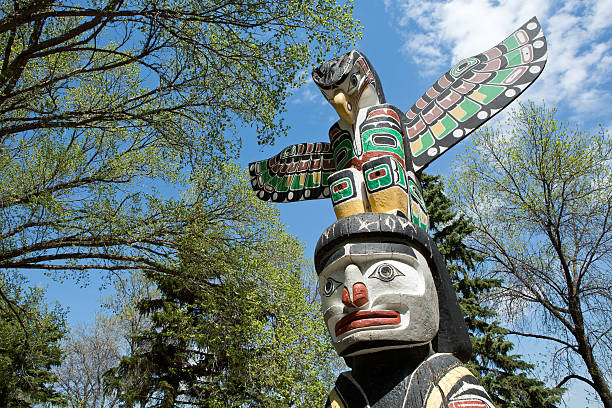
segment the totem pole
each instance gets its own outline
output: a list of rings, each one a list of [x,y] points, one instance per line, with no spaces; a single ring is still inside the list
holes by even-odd
[[[546,62],[546,40],[535,16],[498,45],[481,54],[462,60],[436,81],[406,113],[386,102],[378,75],[364,54],[355,50],[326,62],[313,71],[313,79],[340,118],[329,130],[330,143],[304,143],[288,147],[270,159],[249,164],[252,186],[261,200],[287,202],[331,197],[337,220],[322,233],[315,250],[315,268],[318,275],[323,314],[334,348],[352,370],[340,374],[325,407],[420,408],[494,407],[489,397],[473,375],[461,364],[470,358],[471,348],[466,326],[443,260],[428,232],[429,223],[419,179],[420,171],[514,100],[539,76]]]

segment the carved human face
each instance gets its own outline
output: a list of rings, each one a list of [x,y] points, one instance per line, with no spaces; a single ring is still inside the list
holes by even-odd
[[[389,348],[408,347],[430,342],[438,331],[439,317],[437,296],[430,269],[424,257],[418,250],[403,244],[393,244],[392,250],[390,244],[378,243],[359,244],[346,244],[343,255],[325,267],[319,278],[323,315],[334,345],[339,355],[346,356],[369,353]]]

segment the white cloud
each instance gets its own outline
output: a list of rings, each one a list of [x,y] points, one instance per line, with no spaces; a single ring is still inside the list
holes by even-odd
[[[312,78],[308,72],[304,75],[306,75],[305,84],[299,88],[295,90],[295,92],[291,98],[291,103],[296,104],[311,103],[315,102],[319,98],[321,98],[321,94],[315,84]]]
[[[290,101],[295,104],[306,103],[311,103],[316,101],[316,99],[321,97],[321,94],[310,86],[306,85],[298,91]]]
[[[404,43],[401,51],[416,64],[420,66],[422,75],[431,76],[433,80],[461,59],[482,52],[500,41],[533,16],[537,16],[542,25],[548,41],[548,58],[547,67],[526,96],[537,101],[544,100],[550,105],[566,105],[573,113],[573,119],[601,116],[612,113],[612,109],[607,102],[612,100],[609,72],[612,61],[612,0],[566,0],[562,1],[544,0],[451,0],[447,1],[385,0],[385,7],[404,36]]]

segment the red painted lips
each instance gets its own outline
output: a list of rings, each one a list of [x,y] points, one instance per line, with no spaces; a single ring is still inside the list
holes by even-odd
[[[400,314],[398,312],[389,310],[376,310],[374,311],[356,311],[347,315],[338,321],[335,326],[335,335],[338,336],[352,329],[374,326],[400,324],[401,320]]]

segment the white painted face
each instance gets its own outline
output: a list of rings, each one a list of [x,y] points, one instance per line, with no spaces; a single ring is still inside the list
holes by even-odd
[[[334,346],[339,355],[346,356],[369,353],[393,347],[409,347],[430,342],[438,332],[439,316],[437,295],[431,272],[423,255],[417,250],[406,246],[406,250],[401,252],[386,252],[376,251],[366,254],[350,254],[351,250],[345,247],[346,254],[325,267],[319,278],[323,315]],[[351,245],[368,245],[366,244],[346,244]]]

